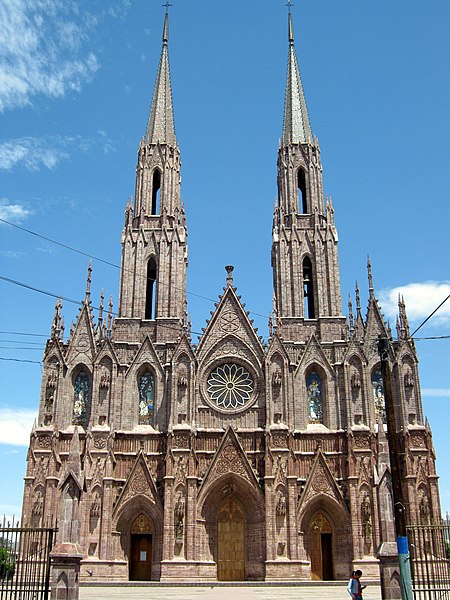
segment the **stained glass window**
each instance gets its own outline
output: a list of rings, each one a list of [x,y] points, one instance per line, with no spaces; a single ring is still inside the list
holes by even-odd
[[[82,370],[77,376],[74,383],[74,396],[73,413],[72,424],[77,425],[86,426],[88,418],[89,385],[89,377],[87,373]]]
[[[153,419],[154,401],[154,377],[149,371],[139,377],[138,385],[139,391],[139,424],[152,424]]]
[[[308,405],[308,419],[310,423],[323,423],[323,403],[321,379],[316,372],[311,372],[306,379]]]
[[[254,387],[253,380],[249,372],[240,365],[231,363],[218,366],[211,373],[208,379],[208,392],[211,398],[220,408],[234,410],[242,407],[250,400]]]
[[[377,369],[372,375],[372,386],[374,403],[375,413],[375,417],[377,421],[381,418],[383,423],[386,423],[386,414],[385,401],[384,388],[382,376],[381,371]]]

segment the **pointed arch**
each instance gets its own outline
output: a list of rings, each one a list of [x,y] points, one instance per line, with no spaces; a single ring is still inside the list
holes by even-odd
[[[302,265],[303,283],[304,307],[304,315],[306,319],[316,319],[315,300],[315,291],[312,262],[308,255],[304,257]]]
[[[155,385],[155,375],[153,369],[146,364],[145,364],[138,370],[137,377],[138,409],[138,423],[141,425],[152,425],[154,417]]]
[[[306,173],[304,169],[300,167],[297,173],[298,200],[298,207],[299,213],[304,214],[308,214],[309,212],[308,208],[307,187]]]
[[[321,376],[315,366],[313,366],[306,372],[306,381],[307,401],[308,423],[324,423],[324,387]]]
[[[72,381],[73,387],[72,425],[79,425],[85,428],[88,423],[90,414],[91,382],[91,375],[86,366],[83,364],[78,366],[74,369]]]
[[[387,422],[386,416],[386,412],[384,390],[384,385],[379,362],[371,371],[371,379],[373,398],[374,407],[375,415],[375,420],[377,421],[381,418],[383,423]]]
[[[156,290],[157,268],[156,261],[153,255],[148,261],[147,265],[146,276],[146,293],[145,312],[144,319],[149,320],[155,319],[156,315]]]
[[[151,215],[156,215],[160,214],[160,203],[161,181],[161,171],[157,168],[153,171],[152,180],[152,188],[151,211]]]

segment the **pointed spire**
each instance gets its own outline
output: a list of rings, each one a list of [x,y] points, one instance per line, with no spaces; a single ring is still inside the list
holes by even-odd
[[[92,266],[92,261],[89,262],[88,270],[86,286],[85,302],[86,304],[90,304],[90,292],[91,286]]]
[[[51,329],[51,339],[59,339],[61,335],[61,316],[62,302],[61,298],[56,299],[55,307],[54,316]]]
[[[111,337],[112,331],[112,315],[113,303],[112,296],[111,294],[109,301],[108,309],[107,328],[107,332],[109,337]]]
[[[161,143],[176,146],[176,142],[173,109],[168,50],[168,6],[166,3],[166,11],[162,39],[162,49],[150,113],[146,135],[146,142],[149,144]]]
[[[78,428],[79,427],[75,426],[73,434],[70,445],[69,452],[66,469],[67,472],[71,471],[74,476],[76,477],[78,482],[80,481],[81,469],[81,465],[80,444]]]
[[[356,304],[357,314],[360,314],[361,312],[360,292],[357,280],[356,283],[355,288]]]
[[[372,270],[370,258],[368,255],[367,264],[368,279],[369,285],[369,297],[371,300],[374,299],[374,290],[373,283]]]
[[[294,43],[294,37],[290,4],[288,4],[289,9],[288,18],[288,31],[289,51],[287,75],[284,116],[282,139],[283,145],[305,143],[310,143],[312,137],[308,114]]]
[[[349,315],[348,319],[349,331],[350,337],[353,337],[355,332],[354,318],[353,311],[353,307],[351,297],[349,293],[348,301],[348,305]]]
[[[406,309],[403,296],[399,295],[398,304],[399,312],[399,316],[398,320],[399,324],[399,328],[397,329],[398,333],[398,337],[402,339],[406,339],[410,337],[410,334],[408,318],[406,313]]]

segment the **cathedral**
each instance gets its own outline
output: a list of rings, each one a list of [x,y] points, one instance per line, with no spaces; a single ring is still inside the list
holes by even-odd
[[[39,526],[58,515],[58,542],[74,544],[80,557],[80,581],[233,581],[340,580],[359,567],[367,578],[380,580],[395,576],[392,496],[383,381],[376,341],[379,335],[391,339],[389,361],[392,377],[393,400],[402,459],[402,476],[408,522],[428,524],[440,518],[439,496],[431,432],[422,414],[417,354],[409,330],[404,301],[400,299],[395,339],[383,317],[375,296],[370,261],[368,265],[368,306],[362,309],[359,288],[346,316],[342,311],[337,235],[332,202],[325,196],[318,138],[312,133],[296,55],[291,13],[288,17],[288,62],[283,125],[277,160],[278,197],[272,225],[273,312],[269,319],[269,340],[259,337],[234,285],[232,265],[224,271],[225,288],[197,344],[192,344],[186,299],[187,245],[186,213],[180,197],[180,152],[175,132],[168,49],[168,15],[164,21],[161,54],[146,133],[138,149],[134,202],[125,207],[118,315],[101,298],[99,315],[94,318],[90,291],[91,271],[89,267],[84,301],[69,336],[64,336],[62,306],[58,300],[44,354],[39,414],[30,438],[22,517],[24,525]]]

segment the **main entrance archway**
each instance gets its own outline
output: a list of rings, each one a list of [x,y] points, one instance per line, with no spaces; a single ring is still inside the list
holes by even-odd
[[[311,524],[310,537],[311,580],[333,580],[333,575],[332,535],[332,530],[329,519],[321,512],[316,515]]]
[[[237,581],[245,579],[245,519],[243,510],[233,497],[229,497],[225,501],[219,511],[217,522],[217,578],[221,581]]]
[[[152,559],[152,528],[149,520],[142,512],[134,521],[131,527],[130,534],[129,578],[130,580],[145,581],[151,579]]]

